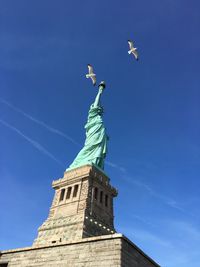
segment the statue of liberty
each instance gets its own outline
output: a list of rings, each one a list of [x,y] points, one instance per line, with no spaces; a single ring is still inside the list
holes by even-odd
[[[105,89],[105,82],[101,82],[99,85],[99,90],[94,102],[90,107],[88,115],[88,119],[87,122],[85,126],[86,132],[86,138],[84,146],[80,151],[72,163],[67,170],[71,169],[87,164],[93,164],[103,170],[104,168],[104,162],[106,155],[107,151],[107,147],[108,135],[107,137],[105,126],[104,126],[102,117],[103,115],[103,107],[101,106],[100,99],[104,89]]]

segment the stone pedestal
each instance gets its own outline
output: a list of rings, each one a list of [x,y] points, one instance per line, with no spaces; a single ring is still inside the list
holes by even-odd
[[[92,165],[87,165],[65,172],[63,178],[53,181],[52,186],[55,191],[54,197],[47,220],[38,228],[38,235],[34,242],[32,247],[5,251],[1,251],[0,256],[0,267],[83,267],[159,267],[156,263],[129,240],[121,234],[116,234],[114,229],[113,198],[117,196],[117,190],[110,185],[110,181],[106,174]]]
[[[118,195],[116,189],[111,186],[109,178],[101,171],[92,165],[86,165],[64,173],[64,177],[53,182],[52,186],[55,190],[55,194],[49,214],[47,219],[38,230],[38,236],[34,242],[33,246],[49,245],[54,244],[60,244],[72,240],[79,240],[86,237],[96,236],[116,233],[115,232],[113,221],[113,198]]]
[[[80,267],[160,267],[156,263],[129,240],[121,234],[115,234],[111,235],[107,235],[95,237],[85,238],[81,240],[60,244],[59,245],[53,244],[47,246],[35,247],[31,247],[20,249],[4,251],[0,252],[0,264],[8,264],[8,267]]]

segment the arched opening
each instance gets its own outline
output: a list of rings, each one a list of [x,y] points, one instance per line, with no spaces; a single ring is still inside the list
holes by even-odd
[[[100,203],[103,203],[103,191],[101,191],[100,194]]]
[[[105,195],[105,206],[108,207],[108,195]]]
[[[77,197],[78,189],[79,185],[75,185],[74,188],[73,193],[73,197]]]
[[[96,186],[94,189],[94,199],[97,200],[98,198],[98,188]]]
[[[67,192],[66,199],[69,199],[71,195],[72,187],[68,187]]]
[[[59,201],[62,201],[64,198],[65,193],[65,189],[62,189],[60,194],[60,198]]]

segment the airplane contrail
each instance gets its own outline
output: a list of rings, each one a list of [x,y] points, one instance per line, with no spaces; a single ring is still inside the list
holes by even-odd
[[[17,107],[12,104],[4,99],[0,97],[0,102],[6,105],[13,110],[21,114],[32,121],[42,126],[48,130],[49,131],[63,137],[74,144],[79,146],[81,145],[74,140],[74,139],[60,131],[60,130],[54,128],[48,125],[42,121],[39,120],[33,117]],[[109,161],[107,161],[104,163],[113,168],[117,168],[118,169],[122,172],[126,172],[125,168]]]
[[[36,123],[42,126],[51,132],[59,135],[63,137],[74,144],[78,146],[80,146],[81,145],[77,142],[71,137],[65,134],[59,130],[52,127],[48,125],[42,121],[39,120],[26,113],[22,110],[16,107],[12,104],[0,97],[0,102],[6,105],[15,111],[23,115],[27,118]]]
[[[107,160],[106,159],[105,164],[113,168],[117,169],[123,173],[126,173],[126,169],[124,167],[117,164],[113,162]]]
[[[52,154],[39,143],[36,141],[30,138],[21,132],[20,130],[4,121],[5,120],[0,119],[0,123],[2,124],[8,128],[12,130],[22,137],[26,140],[38,150],[47,156],[55,161],[60,165],[63,167],[64,166],[62,162],[60,161]]]

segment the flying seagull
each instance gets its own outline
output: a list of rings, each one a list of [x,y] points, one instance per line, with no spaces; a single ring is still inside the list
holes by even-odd
[[[131,54],[132,53],[137,61],[138,59],[138,55],[137,48],[135,48],[133,42],[130,40],[128,40],[128,42],[130,50],[129,49],[128,54]]]
[[[93,67],[89,64],[88,65],[88,72],[90,73],[86,74],[86,78],[91,78],[92,81],[94,86],[96,85],[96,75],[93,71]]]

